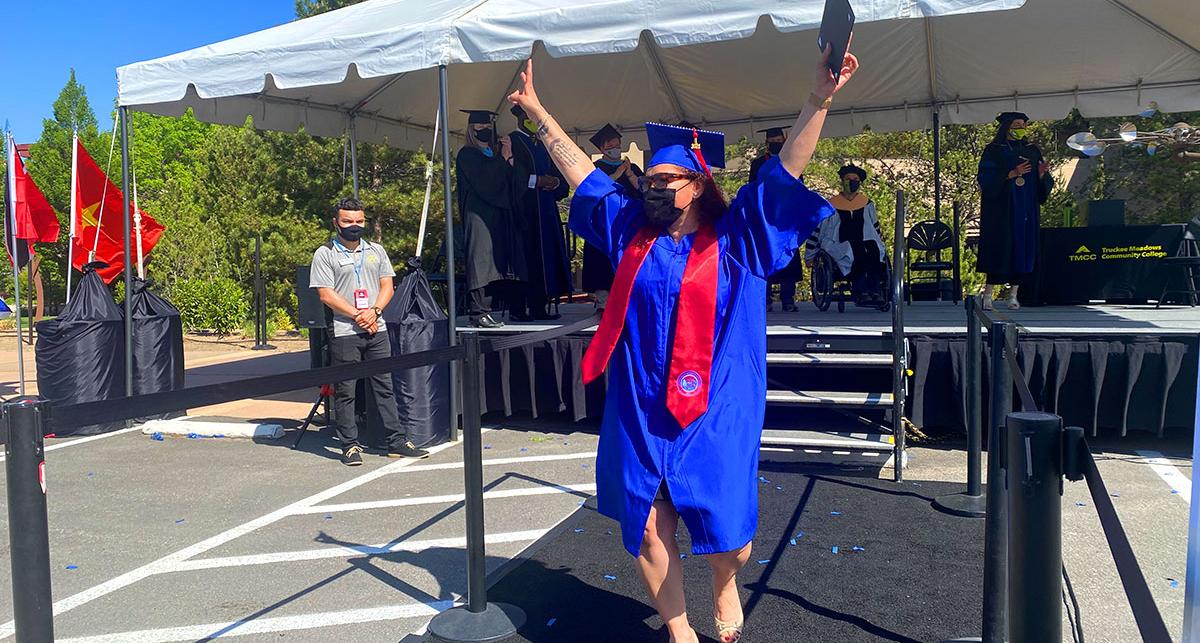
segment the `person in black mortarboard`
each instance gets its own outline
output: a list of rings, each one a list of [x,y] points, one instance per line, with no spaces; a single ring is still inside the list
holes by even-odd
[[[606,124],[588,140],[603,156],[594,162],[594,166],[604,172],[612,180],[623,187],[632,198],[640,198],[641,193],[637,185],[637,179],[645,174],[643,170],[623,155],[622,137],[619,131],[610,124]],[[598,309],[604,309],[614,276],[614,271],[611,260],[600,250],[593,245],[585,242],[584,246],[582,279],[584,292],[592,293]]]
[[[820,249],[824,249],[837,264],[840,270],[854,285],[853,290],[860,304],[877,305],[884,297],[882,277],[886,255],[875,204],[861,188],[868,175],[867,170],[849,163],[838,170],[841,186],[840,192],[828,200],[838,214],[822,222],[805,243],[805,261],[811,267]]]
[[[998,127],[994,139],[984,150],[978,169],[978,181],[981,191],[980,239],[976,270],[987,274],[987,283],[983,292],[983,308],[992,309],[994,285],[1010,284],[1009,306],[1014,309],[1019,308],[1017,282],[1034,271],[1040,223],[1040,207],[1047,199],[1054,186],[1054,180],[1039,148],[1027,141],[1029,118],[1022,112],[1004,112],[997,117]]]
[[[827,67],[830,46],[815,68],[809,96],[792,127],[799,133],[760,169],[757,181],[743,187],[727,202],[713,178],[711,167],[724,167],[724,136],[718,132],[650,123],[646,129],[653,155],[639,184],[644,198],[630,199],[627,190],[594,166],[538,99],[530,60],[517,90],[508,99],[528,112],[557,167],[575,189],[568,220],[573,231],[606,253],[618,269],[602,319],[579,365],[583,383],[591,383],[607,372],[607,386],[596,468],[598,511],[619,521],[622,544],[636,560],[636,567],[674,643],[696,643],[700,640],[688,621],[683,573],[676,533],[680,519],[687,525],[693,553],[703,555],[710,568],[717,641],[728,643],[741,639],[743,618],[737,574],[750,557],[758,513],[758,462],[766,402],[766,313],[762,305],[767,277],[787,264],[804,238],[834,210],[824,198],[807,188],[801,177],[813,154],[833,96],[858,69],[857,59],[847,53],[837,77]]]
[[[490,329],[504,324],[493,318],[485,296],[485,289],[494,284],[493,292],[498,288],[506,291],[529,278],[521,235],[513,216],[511,143],[507,137],[497,139],[494,124],[495,112],[483,110],[460,110],[468,114],[467,142],[456,155],[456,168],[459,212],[463,222],[466,246],[467,306],[472,325]]]
[[[518,128],[510,134],[514,205],[514,216],[524,238],[525,258],[530,277],[523,288],[519,288],[510,301],[510,316],[517,321],[554,320],[560,316],[549,312],[549,299],[570,293],[572,288],[570,271],[558,202],[567,196],[570,188],[551,160],[544,146],[536,137],[536,126],[519,106],[513,106],[511,112],[517,119]]]
[[[796,312],[795,297],[798,282],[803,279],[804,263],[802,253],[797,252],[786,266],[771,276],[768,283],[766,299],[766,311],[773,311],[772,294],[772,284],[779,284],[779,298],[783,312]],[[779,154],[787,140],[786,131],[789,127],[771,127],[757,131],[765,135],[766,151],[752,160],[749,173],[750,183],[756,182],[759,171],[767,161]]]

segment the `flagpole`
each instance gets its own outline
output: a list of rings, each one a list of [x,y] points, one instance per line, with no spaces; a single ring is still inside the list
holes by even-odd
[[[19,281],[18,253],[15,234],[16,228],[15,175],[15,145],[6,125],[5,136],[6,158],[6,205],[9,215],[6,225],[9,242],[10,256],[12,262],[14,285],[14,311],[16,322],[16,330],[18,361],[19,394],[24,397],[26,393],[23,353],[22,326]]]
[[[66,268],[66,303],[70,303],[73,265],[74,240],[76,235],[77,189],[78,153],[78,134],[77,129],[73,129],[70,198],[69,214],[70,218],[70,229],[68,243],[68,260]]]
[[[128,197],[130,185],[128,107],[120,106],[121,137],[122,194],[123,208],[123,262],[125,295],[124,300],[125,323],[124,327],[125,353],[124,357],[125,375],[125,395],[130,398],[133,394],[132,333],[132,266],[129,260],[131,240],[131,223],[130,202]]]

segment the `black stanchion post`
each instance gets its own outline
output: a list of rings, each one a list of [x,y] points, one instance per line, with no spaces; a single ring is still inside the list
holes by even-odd
[[[952,515],[976,518],[984,516],[986,502],[981,483],[981,445],[982,425],[980,413],[982,398],[980,381],[982,348],[981,325],[976,316],[977,297],[971,296],[966,298],[965,306],[967,318],[966,371],[966,383],[964,391],[966,398],[967,462],[967,490],[963,493],[941,496],[934,501],[934,508]]]
[[[5,445],[8,514],[14,623],[16,643],[50,643],[54,640],[47,511],[44,463],[43,425],[48,407],[43,399],[26,397],[4,404],[1,412],[6,435]]]
[[[513,635],[525,622],[525,613],[518,607],[500,603],[488,603],[486,574],[481,427],[481,406],[479,397],[480,351],[478,333],[462,333],[461,340],[464,350],[462,387],[463,397],[463,429],[462,438],[464,461],[467,561],[467,605],[442,612],[430,622],[428,630],[437,640],[453,643],[499,641]]]
[[[1016,412],[1007,416],[1006,470],[1008,485],[1009,532],[1008,545],[1010,559],[1008,584],[1009,636],[1010,643],[1062,643],[1062,622],[1061,497],[1063,490],[1062,419],[1056,415],[1042,412]]]
[[[255,274],[254,278],[255,298],[255,343],[252,347],[253,350],[271,350],[275,347],[267,343],[267,335],[265,285],[262,278],[261,263],[261,236],[256,236],[255,242]]]
[[[1008,575],[1008,519],[1004,464],[1006,457],[1003,440],[1005,419],[1012,408],[1012,374],[1005,356],[1007,335],[1012,331],[1009,322],[996,322],[989,330],[988,338],[991,351],[990,408],[988,431],[988,461],[985,530],[984,599],[982,621],[982,640],[986,643],[1001,643],[1007,640],[1007,598],[1006,583]]]

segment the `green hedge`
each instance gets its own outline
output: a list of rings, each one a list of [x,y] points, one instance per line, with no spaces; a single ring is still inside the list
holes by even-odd
[[[213,279],[185,279],[176,283],[173,302],[180,311],[183,326],[189,330],[210,330],[222,336],[242,327],[250,313],[250,297],[236,281],[222,277]]]

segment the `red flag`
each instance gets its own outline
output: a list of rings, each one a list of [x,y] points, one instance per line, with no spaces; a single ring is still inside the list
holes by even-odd
[[[33,254],[33,243],[51,243],[57,240],[60,228],[56,214],[29,174],[14,144],[9,141],[5,148],[9,151],[8,166],[10,170],[11,191],[9,216],[15,218],[15,238],[26,240],[29,255]],[[29,257],[23,252],[18,252],[18,260],[21,266]],[[11,217],[6,223],[12,222]]]
[[[74,214],[76,226],[72,264],[80,271],[89,261],[89,253],[95,252],[93,260],[107,262],[108,266],[97,271],[105,283],[109,283],[118,275],[123,273],[125,262],[124,251],[123,194],[108,178],[88,153],[81,143],[77,141],[76,202]],[[141,233],[143,253],[147,256],[159,240],[165,228],[147,214],[141,213]],[[131,221],[131,251],[136,262],[137,242],[136,229]],[[129,212],[134,215],[132,204]]]

